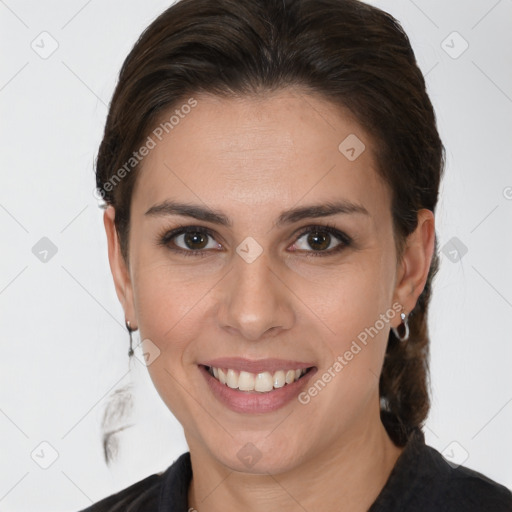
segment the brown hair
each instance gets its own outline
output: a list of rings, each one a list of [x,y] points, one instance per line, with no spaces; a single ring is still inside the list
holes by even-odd
[[[164,113],[202,92],[228,97],[263,93],[291,86],[299,86],[349,110],[374,139],[379,173],[391,189],[393,224],[397,254],[401,257],[406,237],[417,227],[417,210],[424,208],[435,211],[445,160],[444,148],[437,131],[435,114],[427,93],[424,78],[417,64],[409,40],[397,20],[384,11],[356,0],[181,0],[162,13],[142,34],[123,64],[110,107],[96,166],[96,185],[104,200],[116,208],[115,224],[124,257],[127,264],[131,197],[140,166],[132,157]],[[433,278],[438,269],[437,240],[426,286],[409,317],[410,337],[408,343],[400,343],[391,331],[380,381],[382,417],[395,423],[393,436],[396,444],[403,444],[411,431],[425,421],[430,405],[428,387],[428,342],[427,313]]]

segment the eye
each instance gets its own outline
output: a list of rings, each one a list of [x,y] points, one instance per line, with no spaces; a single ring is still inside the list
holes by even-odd
[[[214,242],[208,243],[208,237],[213,238],[213,234],[209,229],[197,226],[189,226],[185,227],[181,226],[166,233],[159,238],[159,244],[166,246],[172,251],[183,254],[187,256],[207,256],[208,254],[202,249],[210,249],[221,248],[220,244]]]
[[[222,248],[221,244],[215,241],[213,232],[209,229],[198,226],[181,226],[170,231],[166,231],[158,237],[157,243],[166,247],[173,252],[189,256],[198,256],[203,257],[209,255],[209,250]],[[299,234],[299,237],[294,244],[309,245],[314,251],[308,251],[307,248],[300,247],[292,249],[292,252],[304,252],[308,256],[325,256],[332,255],[340,251],[351,244],[352,240],[344,233],[340,231],[333,226],[327,225],[317,225],[303,228]],[[211,242],[207,239],[212,238]],[[339,242],[335,245],[336,240]],[[300,239],[304,239],[303,243]]]
[[[351,239],[344,233],[340,231],[333,226],[329,225],[319,226],[309,226],[301,232],[299,237],[295,245],[303,239],[302,246],[308,246],[314,249],[313,251],[306,250],[308,257],[324,256],[331,255],[340,251],[351,244]],[[339,242],[336,244],[336,238]],[[299,250],[303,250],[300,246]]]

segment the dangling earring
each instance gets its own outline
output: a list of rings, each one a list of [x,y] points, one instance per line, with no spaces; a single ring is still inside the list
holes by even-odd
[[[409,332],[408,317],[403,311],[400,315],[402,320],[402,323],[397,327],[399,328],[392,327],[392,329],[395,335],[400,341],[400,342],[404,342],[408,340],[409,336]]]
[[[128,353],[129,357],[133,356],[134,352],[133,348],[132,347],[132,332],[137,329],[132,329],[130,325],[130,321],[126,320],[125,319],[125,324],[127,329],[129,333],[130,344],[130,348]]]

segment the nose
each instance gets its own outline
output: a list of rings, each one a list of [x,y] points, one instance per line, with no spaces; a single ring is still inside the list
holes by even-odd
[[[272,269],[269,259],[264,251],[257,259],[249,263],[242,258],[236,255],[233,262],[233,267],[223,281],[218,316],[218,320],[221,327],[230,331],[241,338],[254,341],[276,335],[280,332],[291,328],[295,317],[292,303],[293,293],[276,270]]]

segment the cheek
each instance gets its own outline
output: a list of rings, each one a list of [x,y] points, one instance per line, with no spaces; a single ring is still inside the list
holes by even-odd
[[[396,313],[388,305],[384,305],[380,297],[371,293],[371,287],[366,288],[363,282],[359,282],[356,290],[348,292],[337,300],[333,297],[333,304],[337,304],[326,317],[331,331],[326,339],[330,360],[325,362],[326,367],[332,367],[337,361],[342,367],[337,366],[338,373],[346,376],[350,375],[349,387],[354,387],[356,382],[362,379],[366,382],[370,374],[379,375],[386,347],[391,320]]]
[[[355,338],[361,330],[374,324],[381,314],[389,308],[393,292],[393,264],[389,258],[380,256],[380,250],[368,251],[364,254],[354,255],[350,263],[326,273],[309,292],[304,289],[304,294],[309,294],[309,302],[312,308],[339,337],[344,340]]]
[[[325,376],[323,380],[335,383],[329,388],[337,394],[326,400],[335,400],[348,406],[352,402],[356,408],[356,402],[364,396],[374,392],[377,386],[386,348],[391,322],[397,314],[391,303],[393,292],[393,262],[391,257],[384,257],[380,251],[368,252],[349,267],[332,272],[322,294],[317,290],[309,295],[311,308],[321,318],[324,325],[323,346],[326,357],[322,361]],[[318,378],[322,379],[324,372],[319,372]]]
[[[141,339],[150,340],[145,342],[158,356],[146,367],[157,392],[169,409],[179,420],[185,428],[192,428],[191,420],[199,414],[194,408],[195,404],[201,401],[189,384],[190,372],[187,355],[192,353],[195,342],[203,337],[206,324],[204,320],[204,308],[207,303],[207,293],[211,286],[206,281],[185,279],[186,272],[176,273],[165,264],[146,266],[144,271],[138,273],[134,290],[134,297]]]
[[[201,311],[202,303],[209,288],[208,282],[195,279],[184,279],[186,272],[181,272],[181,277],[174,271],[170,271],[166,265],[147,269],[139,274],[134,289],[134,297],[141,336],[151,339],[161,351],[178,353],[182,351],[188,341],[203,324],[196,320]]]

